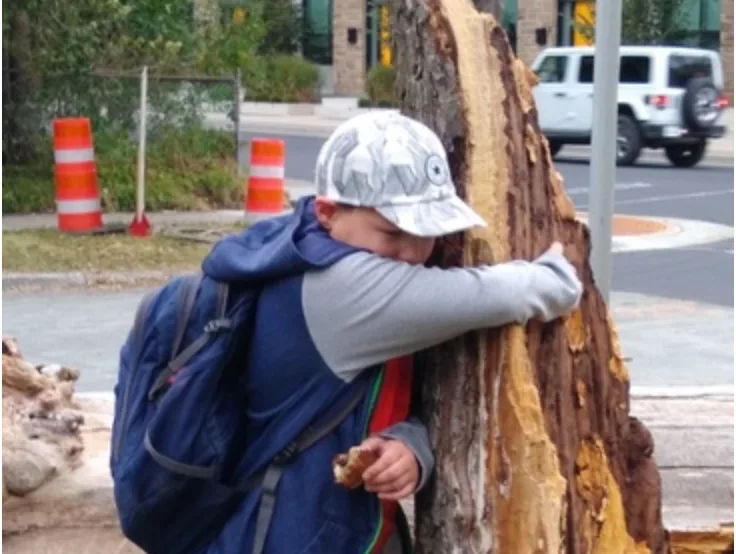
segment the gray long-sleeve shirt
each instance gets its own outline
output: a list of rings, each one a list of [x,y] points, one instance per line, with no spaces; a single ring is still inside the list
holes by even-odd
[[[493,327],[516,322],[522,324],[534,317],[548,322],[576,307],[582,294],[582,286],[571,264],[561,255],[549,251],[532,262],[518,261],[474,268],[439,269],[407,264],[368,253],[353,254],[324,270],[307,273],[304,279],[302,293],[303,309],[308,329],[319,352],[335,374],[346,381],[352,380],[362,371],[376,364],[433,346],[474,329]],[[434,461],[425,427],[418,419],[412,417],[385,430],[380,436],[403,441],[414,452],[421,469],[420,489],[425,485],[434,468]],[[382,554],[401,553],[398,535],[394,534]]]
[[[307,326],[318,351],[335,374],[346,381],[352,380],[362,371],[374,365],[439,344],[471,330],[498,326],[516,322],[522,324],[533,318],[549,321],[566,313],[577,306],[582,292],[582,286],[573,267],[562,255],[549,251],[532,262],[516,261],[474,268],[439,269],[409,264],[362,252],[350,255],[326,269],[308,273],[303,282],[302,300]]]

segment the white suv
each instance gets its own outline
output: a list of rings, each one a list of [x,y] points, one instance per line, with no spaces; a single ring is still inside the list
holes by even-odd
[[[725,130],[719,119],[727,103],[723,97],[723,70],[718,53],[710,50],[681,47],[651,46],[621,46],[620,51],[620,72],[618,101],[617,164],[633,165],[644,148],[664,148],[667,158],[677,167],[693,167],[704,157],[708,138],[722,137]],[[594,47],[555,47],[544,50],[531,66],[541,80],[533,90],[542,131],[548,139],[553,156],[566,144],[591,144],[593,116]]]

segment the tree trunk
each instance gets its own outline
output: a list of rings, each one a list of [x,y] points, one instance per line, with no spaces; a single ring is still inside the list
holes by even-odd
[[[479,15],[469,0],[396,0],[393,11],[398,97],[402,112],[431,126],[445,144],[458,191],[485,219],[490,226],[442,242],[436,262],[444,266],[494,263],[517,258],[530,260],[545,251],[554,239],[562,241],[586,288],[579,310],[562,320],[472,333],[420,356],[422,410],[437,457],[437,470],[428,488],[417,497],[416,532],[418,553],[580,553],[667,552],[666,536],[661,522],[661,489],[651,436],[641,423],[629,416],[629,377],[623,363],[614,325],[593,280],[588,260],[590,247],[588,228],[576,221],[574,207],[565,193],[540,130],[531,90],[536,78],[513,53],[504,32],[491,15]]]
[[[3,55],[3,75],[6,86],[3,91],[3,122],[6,134],[3,140],[3,162],[16,163],[23,163],[36,160],[38,152],[39,120],[38,107],[32,105],[40,86],[40,79],[38,71],[34,64],[30,15],[25,11],[18,11],[12,15],[9,22],[10,40]]]

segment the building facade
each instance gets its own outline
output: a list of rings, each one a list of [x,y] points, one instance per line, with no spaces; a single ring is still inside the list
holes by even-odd
[[[368,6],[366,0],[336,0],[333,5],[333,29],[332,42],[334,81],[334,89],[337,94],[353,96],[361,96],[365,89],[365,81],[367,69],[366,56],[367,48],[366,31],[370,28],[367,21]]]
[[[725,91],[729,102],[729,106],[733,107],[734,97],[734,2],[731,0],[723,0],[724,3],[721,17],[720,38],[720,47],[721,57],[723,61],[725,76]]]
[[[365,74],[373,64],[381,63],[389,65],[391,60],[389,2],[385,0],[305,0],[305,5],[309,2],[331,3],[332,12],[332,63],[334,75],[334,93],[341,95],[359,96],[365,90]],[[541,50],[549,46],[591,44],[593,39],[588,32],[595,26],[595,0],[504,0],[503,25],[518,56],[527,63],[531,63]],[[683,13],[678,16],[679,22],[666,38],[666,43],[702,47],[721,51],[726,77],[726,94],[733,101],[733,0],[685,0]]]

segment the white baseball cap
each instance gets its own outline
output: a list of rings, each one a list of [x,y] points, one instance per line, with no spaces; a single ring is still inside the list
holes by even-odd
[[[316,165],[316,178],[317,194],[343,204],[362,207],[371,207],[402,230],[415,236],[436,237],[487,225],[483,219],[458,197],[452,180],[445,150],[438,136],[424,124],[396,112],[377,110],[353,117],[339,126],[321,148]]]

